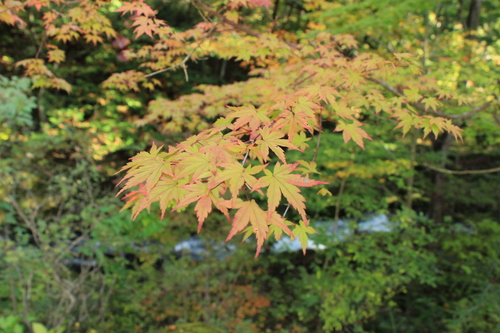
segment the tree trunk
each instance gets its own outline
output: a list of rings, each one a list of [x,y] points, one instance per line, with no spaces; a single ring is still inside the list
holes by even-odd
[[[434,190],[432,196],[431,217],[435,223],[442,223],[445,215],[446,215],[446,196],[445,198],[446,175],[440,172],[436,172],[434,184]],[[442,145],[438,148],[441,153],[441,161],[440,166],[445,169],[446,160],[450,148],[454,140],[453,136],[446,132]]]
[[[467,20],[467,30],[477,30],[479,26],[480,12],[482,4],[482,0],[471,0],[468,17]]]

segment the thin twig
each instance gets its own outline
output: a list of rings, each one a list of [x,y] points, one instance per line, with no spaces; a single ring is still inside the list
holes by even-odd
[[[452,170],[446,169],[433,166],[427,163],[422,164],[428,168],[442,173],[451,174],[461,174],[459,175],[468,174],[482,174],[500,172],[500,167],[493,168],[489,169],[479,170],[462,170],[464,171]]]
[[[316,147],[312,160],[312,162],[315,162],[319,149],[321,139],[322,129],[322,110],[321,108],[319,113],[318,120],[318,135]]]
[[[345,187],[346,182],[348,177],[344,178],[343,178],[341,183],[337,198],[335,209],[335,213],[333,229],[333,233],[336,233],[338,226],[339,217],[340,213],[340,208],[341,200]]]
[[[201,39],[196,45],[185,57],[180,63],[170,66],[164,69],[153,72],[146,75],[143,77],[150,77],[167,71],[171,71],[181,67],[183,70],[187,81],[189,80],[188,76],[186,63],[187,63],[196,50],[200,47],[202,43],[210,37],[216,31],[217,23],[216,23],[204,38]]]
[[[430,114],[437,116],[451,119],[458,120],[469,118],[482,111],[489,107],[493,101],[489,101],[484,103],[478,107],[474,108],[467,112],[460,114],[449,114],[437,111],[428,110],[423,103],[417,102],[413,102],[407,103],[422,112]],[[398,89],[392,86],[386,82],[381,79],[370,76],[367,79],[380,85],[389,91],[398,96],[402,97],[406,97],[406,95]]]

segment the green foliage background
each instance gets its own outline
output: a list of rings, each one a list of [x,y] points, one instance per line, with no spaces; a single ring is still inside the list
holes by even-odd
[[[116,61],[117,51],[107,44],[93,48],[76,41],[67,55],[68,62],[57,70],[75,86],[73,94],[43,89],[30,90],[30,79],[22,78],[14,63],[37,52],[31,36],[39,30],[40,17],[28,12],[33,34],[2,24],[0,38],[0,229],[0,332],[242,332],[496,332],[500,330],[500,245],[499,202],[500,184],[498,173],[457,175],[437,173],[424,165],[437,165],[452,170],[485,169],[500,165],[498,124],[495,117],[498,105],[459,123],[464,129],[464,143],[455,142],[445,152],[442,148],[446,137],[422,139],[418,130],[402,138],[390,120],[372,117],[365,128],[374,138],[362,152],[354,143],[345,143],[326,123],[316,161],[323,180],[329,181],[332,196],[317,196],[315,189],[305,191],[309,214],[316,221],[329,221],[333,227],[339,218],[350,220],[349,235],[341,240],[320,223],[311,239],[326,249],[299,253],[272,253],[272,240],[255,261],[252,243],[223,242],[229,227],[220,216],[211,217],[200,237],[207,247],[200,261],[173,251],[174,246],[194,235],[196,221],[189,209],[160,220],[156,208],[132,222],[128,212],[119,212],[122,204],[115,196],[118,177],[114,173],[133,155],[155,141],[170,144],[190,135],[190,131],[162,134],[158,124],[136,127],[133,122],[144,115],[149,101],[157,95],[174,99],[193,91],[198,84],[225,84],[248,79],[248,69],[236,61],[211,58],[190,65],[190,82],[186,82],[182,72],[167,72],[162,78],[163,90],[128,93],[103,89],[98,85],[112,72],[134,68],[139,64]],[[499,68],[491,58],[500,57],[500,7],[496,1],[484,1],[476,34],[466,24],[469,1],[369,1],[327,1],[324,10],[313,9],[310,1],[278,1],[277,18],[284,22],[281,28],[307,39],[307,24],[323,24],[326,31],[353,33],[360,45],[353,53],[376,52],[386,56],[395,51],[420,54],[425,76],[443,81],[464,95],[498,96]],[[154,8],[177,29],[184,29],[201,20],[196,11],[183,1],[151,1]],[[387,213],[393,222],[391,232],[360,232],[358,223],[373,213]],[[445,110],[449,115],[466,111],[468,106],[456,106]],[[123,37],[132,38],[130,30],[122,26]],[[301,158],[310,160],[316,152],[310,151]],[[120,25],[118,13],[113,24]],[[404,75],[393,80],[404,82]]]

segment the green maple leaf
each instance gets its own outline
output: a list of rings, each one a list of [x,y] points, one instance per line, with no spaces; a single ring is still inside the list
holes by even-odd
[[[423,96],[419,94],[419,89],[417,88],[413,88],[411,89],[406,89],[403,91],[408,102],[415,102],[419,101],[422,97]]]
[[[124,191],[142,183],[145,183],[146,190],[149,192],[157,183],[163,174],[173,174],[169,160],[170,155],[163,153],[159,153],[162,147],[158,147],[153,143],[150,152],[142,152],[133,157],[131,162],[127,163],[118,173],[123,171],[128,170],[125,176],[118,185],[124,181],[126,181],[125,186],[119,191],[117,195],[121,194]]]
[[[232,195],[232,203],[234,204],[239,194],[240,189],[246,182],[252,189],[257,181],[257,180],[253,175],[262,171],[267,165],[252,166],[248,166],[245,168],[239,163],[230,163],[219,165],[225,168],[225,170],[218,172],[215,178],[217,182],[222,182],[227,181],[229,189]]]
[[[160,205],[161,215],[162,219],[167,209],[174,204],[179,202],[185,195],[188,191],[184,188],[181,187],[187,184],[187,179],[175,180],[177,179],[168,178],[165,176],[163,176],[151,191],[149,194],[149,198],[150,202],[158,201]]]
[[[410,129],[414,126],[417,125],[418,121],[412,114],[408,113],[405,113],[400,116],[399,124],[393,129],[402,128],[403,130],[403,136],[407,134]]]
[[[425,110],[429,109],[430,108],[436,111],[439,106],[442,106],[442,103],[435,98],[430,97],[422,100],[425,106]]]
[[[363,138],[366,139],[373,140],[364,130],[360,128],[363,124],[357,121],[349,124],[343,121],[339,121],[339,125],[335,128],[334,132],[338,132],[342,131],[343,136],[345,144],[351,140],[351,139],[363,149],[364,149],[364,145]]]
[[[262,139],[256,140],[254,149],[259,156],[265,161],[267,161],[269,154],[269,150],[273,151],[280,160],[284,163],[286,163],[286,160],[283,149],[280,147],[287,147],[293,149],[297,149],[292,143],[285,139],[281,139],[285,133],[276,130],[272,131],[268,126],[258,130],[260,134]]]
[[[313,228],[312,227],[307,225],[301,220],[299,224],[295,225],[295,227],[293,231],[293,236],[294,236],[292,240],[298,237],[304,254],[306,253],[306,250],[308,242],[308,234],[313,234],[318,232]]]
[[[298,164],[281,164],[277,162],[272,173],[268,170],[264,169],[266,176],[259,178],[252,191],[254,191],[260,188],[267,187],[266,193],[268,198],[268,217],[270,217],[280,203],[282,196],[286,198],[289,204],[299,212],[303,220],[307,220],[305,210],[305,198],[300,193],[299,186],[312,186],[324,183],[319,181],[304,178],[297,174],[292,174]]]
[[[274,234],[274,236],[277,241],[281,239],[283,232],[284,232],[291,237],[293,237],[293,232],[289,229],[288,225],[292,225],[294,224],[284,219],[281,215],[276,212],[273,212],[269,221],[270,223],[269,227],[270,231],[268,235],[269,236]]]

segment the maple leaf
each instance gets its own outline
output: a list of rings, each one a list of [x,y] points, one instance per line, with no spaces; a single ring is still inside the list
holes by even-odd
[[[335,101],[336,100],[335,96],[336,90],[331,87],[325,86],[323,86],[319,84],[315,84],[315,85],[308,86],[305,90],[311,95],[315,95],[321,100],[326,103],[331,103]]]
[[[288,235],[288,236],[293,237],[293,233],[292,232],[289,228],[288,226],[294,224],[284,219],[281,215],[276,212],[273,212],[271,217],[269,220],[269,227],[270,231],[268,235],[268,237],[273,234],[276,240],[279,240],[284,232]]]
[[[35,7],[37,11],[40,11],[42,7],[49,7],[50,5],[50,1],[48,0],[27,0],[25,4],[26,6],[30,6]]]
[[[431,131],[437,137],[439,134],[441,132],[451,124],[451,121],[441,117],[423,116],[422,118],[421,116],[422,122],[420,126],[423,128],[424,132],[424,137],[426,137]],[[457,137],[456,133],[461,136],[459,132],[458,131],[454,133],[455,137]]]
[[[177,178],[183,178],[187,176],[194,180],[208,176],[215,173],[216,169],[215,160],[215,156],[210,154],[196,153],[191,154],[187,153],[183,153],[179,155],[179,158],[182,158],[178,165],[180,170],[176,175]]]
[[[394,129],[401,128],[403,129],[403,136],[407,134],[410,129],[418,123],[416,117],[409,113],[404,113],[398,118],[400,118],[399,123]]]
[[[125,186],[118,192],[117,196],[124,191],[142,183],[145,183],[145,188],[148,193],[156,185],[163,173],[164,174],[172,174],[170,163],[168,161],[168,155],[165,153],[160,153],[161,147],[158,148],[153,142],[150,152],[142,152],[131,158],[131,162],[127,163],[117,174],[128,169],[127,173],[117,186],[126,180]]]
[[[250,222],[253,229],[253,233],[256,235],[257,241],[257,248],[255,257],[257,257],[260,252],[262,246],[268,235],[269,229],[267,222],[267,214],[260,208],[253,198],[251,201],[246,201],[238,200],[235,206],[238,210],[235,214],[232,223],[232,227],[226,240],[227,241],[231,239],[235,234],[245,229]]]
[[[253,105],[252,106],[240,107],[227,107],[235,111],[229,113],[226,117],[226,119],[230,119],[237,118],[233,125],[233,130],[237,130],[246,125],[248,125],[251,131],[250,139],[255,139],[257,132],[258,128],[265,126],[269,126],[271,123],[271,121],[267,115],[269,109],[263,108],[256,109]]]
[[[132,220],[134,220],[142,210],[147,209],[149,212],[150,203],[148,200],[148,194],[144,184],[140,184],[138,190],[132,191],[122,198],[127,202],[122,208],[120,212],[132,206]]]
[[[301,166],[302,167],[298,167],[296,170],[301,172],[304,174],[315,173],[319,173],[316,168],[317,168],[317,165],[315,161],[310,162],[302,160],[297,160],[297,161]]]
[[[274,5],[271,1],[267,0],[248,0],[249,7],[265,7],[268,11],[270,6],[274,6]]]
[[[335,128],[334,132],[338,132],[342,131],[343,136],[345,144],[351,140],[351,139],[363,149],[364,149],[364,145],[363,138],[368,139],[374,141],[364,130],[360,128],[363,124],[357,121],[349,124],[343,121],[339,121],[339,125]]]
[[[50,63],[51,62],[55,62],[59,64],[63,61],[65,60],[65,53],[63,50],[59,49],[52,49],[47,52],[47,57]]]
[[[217,182],[227,181],[229,189],[232,195],[232,204],[234,205],[239,194],[240,190],[245,183],[249,185],[252,189],[257,181],[257,180],[253,175],[258,173],[262,171],[267,165],[252,166],[248,166],[245,168],[239,163],[229,163],[220,165],[226,169],[218,173],[215,178]]]
[[[303,252],[304,256],[305,255],[308,242],[308,234],[313,234],[318,232],[313,228],[312,227],[307,225],[301,220],[299,224],[294,226],[295,227],[293,231],[293,239],[297,238],[298,236]]]
[[[276,130],[272,131],[269,127],[265,127],[258,130],[262,138],[255,142],[255,145],[252,149],[265,161],[267,161],[269,154],[269,149],[274,152],[279,159],[284,163],[286,163],[286,160],[283,149],[279,146],[291,148],[292,149],[297,149],[292,143],[284,139],[281,139],[285,133]]]
[[[335,101],[331,101],[330,103],[336,115],[337,115],[344,119],[348,119],[355,120],[354,116],[357,112],[354,109],[347,106],[347,102],[345,100],[341,100],[337,102]]]
[[[425,110],[429,109],[430,108],[436,111],[437,109],[437,107],[442,106],[442,103],[435,98],[429,97],[430,98],[425,98],[422,100],[422,104],[423,102],[425,106]]]
[[[303,151],[309,148],[309,144],[306,143],[306,142],[311,140],[311,138],[308,138],[304,132],[299,132],[298,134],[293,137],[292,142],[293,145],[296,146],[299,151]]]
[[[217,190],[213,190],[219,185],[213,181],[208,182],[199,182],[192,184],[186,185],[182,187],[187,190],[187,192],[182,199],[178,204],[173,210],[174,211],[196,201],[197,203],[194,208],[198,219],[198,232],[200,232],[204,221],[212,210],[212,203],[217,204],[222,200],[218,194]],[[225,214],[228,210],[223,209]]]
[[[149,17],[145,16],[139,16],[135,18],[134,19],[134,23],[131,25],[136,27],[134,31],[135,34],[136,32],[136,38],[140,37],[143,34],[145,34],[152,38],[153,38],[153,34],[156,34],[159,27],[164,26],[166,25],[164,21],[156,19],[153,19]]]
[[[324,182],[314,180],[302,177],[297,174],[292,174],[298,165],[298,163],[292,164],[281,164],[277,162],[272,173],[268,169],[263,169],[266,175],[258,179],[252,190],[254,191],[260,188],[267,187],[266,193],[268,198],[268,217],[270,217],[280,203],[282,196],[286,198],[291,205],[296,209],[304,220],[307,220],[305,210],[305,198],[300,193],[298,186],[312,186],[320,184],[324,184]]]
[[[116,12],[122,12],[122,16],[123,15],[128,12],[132,14],[139,15],[143,15],[147,17],[151,16],[155,16],[157,12],[153,10],[150,6],[143,1],[138,0],[140,1],[136,1],[124,2],[123,4],[120,8],[116,9]]]
[[[413,88],[411,89],[407,89],[403,90],[405,96],[407,101],[410,102],[415,102],[419,101],[422,97],[423,96],[419,94],[419,92],[418,88]]]
[[[158,201],[160,205],[161,215],[162,219],[168,207],[174,204],[179,202],[185,196],[188,191],[181,186],[186,185],[187,179],[174,179],[171,177],[167,178],[164,174],[163,176],[154,187],[149,194],[150,202]]]

